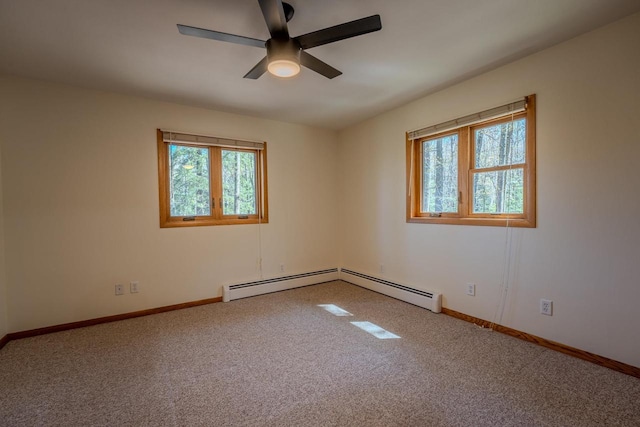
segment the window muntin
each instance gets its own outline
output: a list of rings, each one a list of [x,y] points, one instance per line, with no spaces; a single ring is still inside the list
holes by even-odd
[[[238,224],[268,223],[268,215],[266,157],[266,142],[258,148],[230,148],[215,145],[207,146],[186,142],[168,142],[162,131],[158,129],[158,155],[160,207],[160,227],[169,227]]]
[[[505,114],[501,117],[487,119],[434,135],[414,136],[418,131],[412,133],[412,140],[407,136],[407,222],[452,224],[535,227],[535,94],[525,98],[525,111]],[[444,178],[444,170],[453,171],[455,162],[444,157],[444,138],[457,135],[457,185],[457,194],[453,192],[455,180],[450,177]],[[446,196],[446,204],[443,197],[436,206],[437,195]],[[443,155],[439,157],[438,141]],[[438,188],[436,180],[443,184]],[[436,170],[442,166],[442,173]],[[434,160],[440,159],[441,164]]]

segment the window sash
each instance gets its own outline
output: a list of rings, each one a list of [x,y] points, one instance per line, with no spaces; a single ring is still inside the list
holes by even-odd
[[[174,188],[175,184],[179,184],[179,182],[175,182],[172,175],[173,171],[173,164],[171,156],[172,152],[172,147],[184,147],[202,149],[202,147],[183,144],[170,144],[167,153],[168,174],[169,206],[168,205],[169,212],[169,216],[174,217],[213,217],[214,213],[214,208],[211,201],[212,193],[212,162],[213,158],[211,150],[207,150],[207,168],[208,172],[207,187],[208,193],[207,197],[208,199],[209,215],[200,214],[202,215],[173,215],[173,201],[176,197],[177,192]]]
[[[259,185],[258,166],[259,157],[255,150],[235,149],[223,148],[225,149],[220,150],[221,161],[220,166],[220,200],[219,205],[221,217],[234,218],[240,217],[253,218],[257,218],[259,210]],[[254,158],[253,163],[253,176],[254,200],[253,213],[236,213],[224,214],[224,207],[225,197],[224,193],[222,151],[233,151],[253,154]]]
[[[417,165],[419,172],[419,192],[418,211],[423,214],[440,217],[444,216],[455,217],[459,216],[460,208],[460,199],[458,195],[460,191],[460,148],[461,142],[459,132],[445,132],[443,133],[424,138],[418,141],[419,147],[419,153]],[[456,183],[456,209],[451,211],[437,210],[431,211],[426,207],[424,205],[424,195],[425,191],[424,186],[424,147],[425,143],[456,135],[456,149],[457,155],[456,162],[458,163],[456,169],[457,174]]]
[[[253,213],[241,214],[224,214],[224,200],[223,177],[222,166],[222,147],[209,146],[209,181],[210,215],[192,215],[188,216],[176,215],[171,215],[171,209],[169,209],[169,217],[184,220],[183,218],[224,219],[234,218],[243,219],[257,219],[259,209],[258,205],[260,193],[258,189],[259,186],[257,182],[258,178],[258,157],[255,150],[228,148],[223,149],[226,151],[231,151],[248,152],[254,154],[255,158],[254,165],[254,196],[255,204]],[[172,143],[168,146],[202,147],[194,144],[181,144]],[[169,190],[170,199],[172,195],[172,190],[170,185]],[[170,158],[170,149],[167,154]],[[171,159],[168,159],[169,164]]]
[[[467,215],[470,217],[481,218],[524,218],[526,213],[527,193],[528,147],[527,128],[528,124],[526,111],[518,113],[513,113],[487,121],[469,128],[470,134],[470,166],[468,179],[469,199]],[[502,212],[498,213],[480,212],[474,212],[474,206],[476,197],[474,185],[474,177],[478,174],[483,173],[507,171],[516,169],[523,169],[523,189],[522,212]],[[513,123],[521,119],[525,120],[524,162],[520,163],[514,163],[490,167],[477,167],[476,162],[476,131],[510,122]]]

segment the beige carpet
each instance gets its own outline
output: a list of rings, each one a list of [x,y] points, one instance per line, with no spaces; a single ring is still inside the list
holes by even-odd
[[[226,426],[541,426],[640,425],[640,380],[440,314],[434,313],[343,282],[334,282],[231,302],[193,308],[10,342],[0,353],[0,426],[195,426],[199,425]],[[382,340],[352,325],[351,321],[369,321],[402,338]],[[337,317],[317,304],[334,304],[351,313],[352,317]]]

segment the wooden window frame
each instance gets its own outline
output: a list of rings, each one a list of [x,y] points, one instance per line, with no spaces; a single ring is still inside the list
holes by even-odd
[[[265,141],[263,149],[212,147],[207,147],[186,143],[178,143],[177,145],[209,149],[210,167],[210,195],[216,202],[212,207],[210,216],[196,216],[192,217],[178,216],[171,216],[170,205],[169,143],[163,142],[163,133],[158,128],[157,135],[158,169],[159,185],[159,210],[160,228],[204,226],[268,223],[267,170],[267,145]],[[248,215],[223,215],[222,206],[222,192],[221,169],[222,165],[221,154],[222,150],[249,152],[256,154],[256,214]]]
[[[444,132],[413,140],[406,133],[406,183],[407,187],[406,208],[406,221],[412,223],[490,226],[536,228],[536,112],[535,95],[531,95],[526,98],[526,109],[522,112],[511,114],[450,130]],[[458,186],[459,196],[457,212],[436,214],[438,213],[421,212],[422,182],[422,150],[423,142],[452,134],[458,134]],[[474,130],[485,127],[517,119],[526,118],[526,143],[525,164],[475,169]],[[524,205],[523,213],[501,214],[472,213],[473,173],[523,168]]]

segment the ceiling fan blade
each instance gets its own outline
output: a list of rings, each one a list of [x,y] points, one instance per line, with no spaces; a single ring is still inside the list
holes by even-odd
[[[281,0],[258,0],[266,23],[272,38],[289,38],[288,28],[283,6]]]
[[[300,51],[300,64],[330,79],[332,79],[342,74],[342,72],[332,67],[324,62],[309,54],[304,51]]]
[[[261,76],[267,71],[268,61],[267,57],[265,56],[262,60],[251,69],[244,77],[244,78],[253,79],[257,79]]]
[[[215,31],[177,24],[178,29],[181,34],[227,42],[251,46],[264,48],[266,42],[264,41],[252,38]]]
[[[380,30],[382,28],[381,23],[380,15],[374,15],[367,17],[352,21],[310,33],[293,38],[298,41],[303,49],[307,49],[326,44]]]

